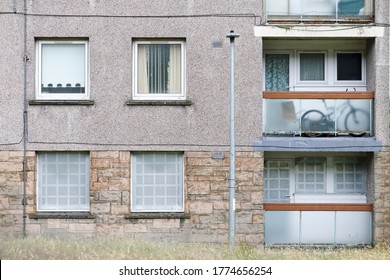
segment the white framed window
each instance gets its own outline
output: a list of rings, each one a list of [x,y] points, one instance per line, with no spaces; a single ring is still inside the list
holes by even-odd
[[[328,91],[363,91],[367,90],[366,79],[366,65],[365,48],[366,42],[362,40],[345,41],[341,40],[328,41],[314,40],[266,40],[264,44],[264,89],[267,91]]]
[[[265,63],[264,61],[265,69],[264,73],[265,77],[265,89],[271,91],[289,91],[291,83],[293,85],[293,74],[291,70],[291,65],[293,65],[292,57],[293,52],[283,51],[270,51],[264,54]]]
[[[295,183],[295,193],[326,193],[326,187],[325,183],[326,175],[326,158],[320,157],[304,157],[300,158],[295,158],[295,172],[296,176]]]
[[[184,212],[184,180],[183,153],[173,152],[134,152],[132,155],[132,168],[131,209],[135,212]]]
[[[182,40],[173,40],[169,41],[157,40],[151,40],[147,41],[134,41],[134,45],[133,86],[133,98],[141,100],[182,100],[186,98],[185,65],[185,42]]]
[[[83,152],[38,152],[37,183],[37,211],[89,211],[90,208],[89,203],[89,153]]]
[[[341,199],[350,199],[361,198],[357,196],[365,196],[366,190],[366,179],[367,175],[366,158],[359,156],[349,156],[339,155],[323,157],[304,155],[306,156],[292,156],[289,158],[274,158],[266,159],[264,165],[264,198],[266,202],[294,202],[294,196],[299,196],[309,198],[305,202],[325,200],[325,196],[336,202],[340,202],[340,198],[344,195],[352,195],[349,197],[344,197]]]
[[[366,188],[365,187],[365,178],[364,161],[357,157],[338,157],[334,159],[335,173],[334,180],[335,178],[335,193],[364,193]]]
[[[365,80],[365,65],[364,52],[358,52],[336,51],[336,81],[340,83],[353,82],[360,82]]]
[[[299,81],[302,82],[326,82],[326,52],[299,52],[298,57]]]
[[[292,176],[291,168],[292,164],[292,160],[266,160],[264,164],[264,174],[265,192],[264,190],[265,201],[272,202],[289,202],[291,195],[291,187],[290,185],[292,181],[291,174]]]
[[[63,100],[72,99],[89,99],[89,91],[88,74],[89,70],[88,59],[88,41],[75,41],[61,40],[57,41],[39,40],[37,43],[37,64],[36,85],[37,99]]]

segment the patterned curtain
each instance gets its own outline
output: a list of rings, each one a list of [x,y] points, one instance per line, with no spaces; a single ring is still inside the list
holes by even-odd
[[[271,91],[289,91],[289,54],[267,54],[265,57],[265,76],[266,82],[265,86],[266,90]]]
[[[304,53],[300,54],[300,80],[303,81],[324,81],[325,79],[325,55],[322,53]]]

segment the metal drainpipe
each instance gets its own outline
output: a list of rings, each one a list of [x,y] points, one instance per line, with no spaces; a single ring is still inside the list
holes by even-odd
[[[230,148],[229,187],[229,226],[228,237],[230,246],[233,247],[235,244],[235,181],[235,134],[234,123],[235,117],[234,106],[234,41],[236,37],[240,36],[232,30],[227,36],[230,40]]]
[[[27,199],[26,190],[27,192],[27,153],[28,131],[28,116],[27,111],[28,107],[27,102],[27,64],[28,60],[27,51],[27,0],[24,0],[24,22],[23,33],[24,33],[23,51],[24,73],[23,103],[23,236],[27,236],[26,231],[26,221],[27,217],[26,213]]]

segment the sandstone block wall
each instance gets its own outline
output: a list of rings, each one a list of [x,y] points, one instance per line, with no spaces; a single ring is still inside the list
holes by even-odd
[[[213,158],[213,152],[194,152],[188,151],[184,153],[185,214],[173,215],[162,213],[154,213],[142,215],[131,214],[131,151],[90,151],[90,213],[54,213],[44,214],[36,212],[36,152],[27,151],[27,181],[26,234],[31,235],[47,235],[120,236],[132,236],[136,238],[159,240],[174,240],[188,242],[228,242],[229,168],[229,154],[225,152],[223,158]],[[237,152],[236,157],[236,232],[237,242],[245,242],[262,245],[264,239],[263,194],[263,154],[259,152]],[[23,229],[23,151],[0,151],[0,234],[13,235],[22,235]],[[374,243],[390,240],[390,158],[390,152],[386,149],[374,155],[373,162],[373,186],[369,195],[374,204],[373,223]]]
[[[374,211],[373,215],[374,229],[374,242],[377,243],[383,241],[390,241],[390,171],[390,149],[386,148],[383,148],[382,152],[375,155],[375,164],[374,175],[375,179],[374,192]]]
[[[27,168],[27,205],[26,234],[59,235],[108,236],[132,236],[138,238],[164,240],[178,240],[188,242],[228,242],[229,168],[229,154],[225,152],[223,158],[213,158],[213,152],[194,152],[188,151],[184,153],[184,169],[185,213],[181,215],[173,215],[161,213],[153,213],[138,215],[131,214],[131,151],[90,151],[90,213],[36,213],[36,153],[29,151],[28,155]],[[261,152],[237,152],[236,157],[236,224],[237,242],[246,242],[259,244],[263,242],[262,179],[263,160]],[[0,234],[22,235],[23,227],[23,151],[1,151],[0,156]]]

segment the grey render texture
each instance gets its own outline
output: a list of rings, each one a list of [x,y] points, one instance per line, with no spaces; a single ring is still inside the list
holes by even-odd
[[[262,141],[263,73],[263,40],[268,39],[254,34],[255,26],[265,26],[265,1],[257,0],[240,1],[236,0],[213,1],[199,0],[136,1],[118,0],[108,1],[94,0],[40,1],[5,0],[0,2],[0,223],[2,234],[22,234],[22,223],[27,221],[27,234],[44,234],[123,235],[148,236],[159,239],[169,238],[190,241],[227,242],[227,175],[229,139],[229,42],[226,36],[232,29],[241,35],[236,41],[235,63],[236,117],[236,141],[238,154],[238,241],[264,244],[263,171],[263,150],[255,147]],[[97,175],[91,173],[91,182],[110,183],[108,177],[99,173],[106,163],[110,173],[115,169],[116,155],[124,170],[130,171],[130,153],[136,151],[181,151],[185,153],[187,170],[184,181],[187,203],[184,216],[148,215],[130,218],[130,174],[122,175],[120,187],[107,186],[107,193],[96,187],[91,188],[91,216],[39,216],[36,210],[36,154],[42,151],[90,151]],[[390,198],[388,169],[390,160],[387,149],[389,142],[389,30],[386,26],[383,37],[365,38],[367,46],[367,89],[375,92],[374,107],[374,128],[375,140],[382,145],[380,151],[371,152],[369,203],[373,203],[373,243],[390,239]],[[132,71],[133,55],[132,46],[135,39],[184,39],[186,48],[186,103],[153,104],[132,102]],[[36,40],[53,38],[86,39],[89,43],[89,73],[90,95],[89,102],[74,104],[67,102],[44,103],[36,101]],[[389,2],[385,0],[375,1],[375,25],[388,26],[390,17]],[[23,180],[27,185],[27,217],[23,218]],[[23,145],[25,139],[27,147],[27,177],[23,177]],[[28,138],[23,138],[24,108],[26,108]],[[213,159],[213,152],[225,152],[223,160]]]

